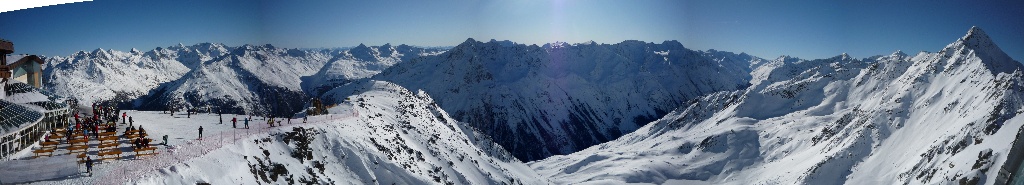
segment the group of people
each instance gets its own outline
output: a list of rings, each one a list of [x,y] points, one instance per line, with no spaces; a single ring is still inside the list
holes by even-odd
[[[148,148],[150,143],[151,139],[140,137],[136,137],[132,144],[133,144],[133,148],[136,149]]]
[[[73,113],[75,120],[75,126],[66,128],[64,135],[67,141],[72,140],[75,133],[81,133],[87,137],[92,137],[98,139],[100,131],[114,132],[115,127],[108,123],[103,123],[98,117],[88,118],[82,119],[78,112]],[[45,141],[48,142],[51,140],[50,135],[45,136]],[[57,133],[56,128],[51,128],[50,133]]]
[[[112,124],[117,122],[120,110],[110,107],[106,107],[93,103],[93,118],[81,120],[77,111],[74,113],[76,126],[73,129],[68,127],[67,132],[68,140],[70,140],[73,132],[79,130],[86,131],[91,129],[94,136],[99,137],[98,132],[102,122],[100,118],[107,118],[107,120],[104,131],[109,132],[116,132],[116,128]],[[150,146],[151,139],[147,139],[142,137],[146,133],[144,128],[140,125],[138,128],[138,136],[134,139],[128,137],[128,133],[135,130],[134,121],[127,113],[121,113],[120,117],[122,124],[129,124],[125,129],[124,137],[132,142],[132,148],[137,149],[146,148]],[[282,125],[280,120],[275,121],[275,117],[269,117],[267,124],[271,127]],[[247,117],[243,117],[244,129],[249,129],[249,121],[253,120],[251,114]],[[85,160],[88,172],[91,174],[92,160],[88,156]],[[232,128],[237,128],[238,117],[231,118]],[[199,133],[199,139],[202,139],[203,129],[201,125],[198,129]],[[190,118],[193,111],[186,109],[187,117]],[[168,135],[163,136],[164,143],[166,146]],[[170,114],[173,115],[175,111],[173,109],[169,109]],[[289,117],[286,123],[291,124],[291,117]],[[303,117],[303,123],[306,123],[307,118]],[[49,141],[49,135],[45,138]],[[82,130],[83,127],[87,129]]]
[[[249,129],[249,122],[250,118],[248,117],[246,118],[244,118],[244,127],[245,129]],[[237,121],[238,121],[236,117],[233,117],[231,121],[232,121],[232,128],[237,128]]]

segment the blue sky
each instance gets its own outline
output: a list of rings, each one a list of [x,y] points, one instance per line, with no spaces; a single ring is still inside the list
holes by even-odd
[[[360,44],[379,45],[386,43],[426,46],[452,46],[470,37],[480,40],[498,39],[530,44],[541,44],[555,41],[617,43],[627,39],[659,43],[665,40],[678,40],[691,49],[712,49],[747,53],[771,59],[781,55],[787,55],[810,59],[831,57],[845,52],[857,57],[885,54],[898,50],[911,54],[921,51],[936,51],[960,37],[972,26],[982,27],[1003,50],[1019,61],[1024,55],[1024,3],[1013,1],[706,1],[658,0],[616,1],[605,0],[503,1],[251,1],[247,0],[181,1],[156,0],[152,1],[100,0],[96,1],[59,5],[0,13],[0,37],[15,42],[17,53],[51,55],[68,55],[76,51],[103,48],[122,50],[133,48],[145,50],[182,43],[216,42],[236,46],[243,44],[272,44],[282,47],[346,47]]]

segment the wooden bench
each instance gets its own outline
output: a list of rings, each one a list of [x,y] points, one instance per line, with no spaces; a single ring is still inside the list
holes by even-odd
[[[99,136],[103,137],[104,136],[113,136],[117,134],[116,132],[100,132]]]
[[[68,148],[69,152],[72,153],[86,152],[86,151],[88,148],[88,146],[84,145],[74,145],[69,147]]]
[[[121,158],[122,151],[119,149],[108,149],[110,150],[105,150],[98,153],[99,157],[99,160],[110,160],[108,159],[116,160],[119,158]]]
[[[58,143],[60,142],[54,141],[51,141],[47,142],[42,142],[41,141],[40,146],[45,147],[55,147],[60,144]]]
[[[135,152],[137,157],[142,156],[153,155],[157,154],[156,149],[156,147],[153,147],[152,146],[148,147],[139,149],[134,149],[134,153]],[[145,151],[149,151],[148,153],[144,153],[142,152],[147,152]]]
[[[84,145],[88,143],[89,141],[90,140],[84,138],[82,139],[78,139],[70,140],[69,142],[73,145],[80,144]]]
[[[33,158],[37,158],[44,154],[48,157],[52,156],[54,150],[52,149],[36,149],[38,150],[33,150],[34,155]]]
[[[104,137],[100,137],[99,139],[101,143],[114,142],[116,143],[118,141],[118,137],[116,136],[102,136]]]
[[[81,165],[85,163],[85,158],[86,160],[87,154],[85,153],[81,153],[77,155],[77,161],[80,168],[81,166]]]
[[[110,148],[114,148],[119,146],[119,143],[115,142],[113,143],[103,143],[98,146],[99,148],[103,149]]]

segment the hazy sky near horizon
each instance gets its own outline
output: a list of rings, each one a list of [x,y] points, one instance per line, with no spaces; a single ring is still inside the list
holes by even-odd
[[[666,40],[679,40],[685,47],[701,50],[712,49],[747,53],[770,59],[783,55],[812,59],[835,56],[845,52],[855,57],[889,54],[899,49],[911,55],[920,51],[936,51],[964,35],[971,26],[982,27],[1003,50],[1018,61],[1024,58],[1024,11],[1024,2],[1016,1],[706,1],[660,0],[618,1],[607,0],[441,1],[293,1],[251,0],[175,1],[161,0],[147,1],[99,0],[0,13],[0,38],[14,41],[18,53],[65,56],[77,51],[101,48],[120,50],[135,48],[146,50],[182,43],[188,45],[203,42],[223,43],[233,46],[245,44],[269,44],[290,48],[345,47],[361,44],[380,45],[387,43],[426,46],[454,46],[469,38],[484,41],[492,39],[513,41],[526,44],[540,44],[558,41],[577,43],[591,40],[610,44],[629,39],[659,43]]]

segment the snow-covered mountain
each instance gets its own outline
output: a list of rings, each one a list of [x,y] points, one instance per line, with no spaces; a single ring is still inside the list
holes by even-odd
[[[302,110],[304,104],[308,101],[308,97],[302,90],[299,84],[301,77],[312,75],[337,53],[330,50],[304,50],[279,48],[269,45],[246,45],[234,48],[229,52],[197,64],[192,70],[175,80],[165,83],[133,102],[134,107],[143,110],[165,110],[169,107],[190,108],[199,108],[203,110],[207,107],[234,113],[252,113],[262,115],[272,114],[276,116],[289,115]]]
[[[446,50],[438,49],[426,49],[405,45],[391,46],[389,43],[381,46],[366,46],[362,44],[347,50],[335,56],[327,62],[328,63],[315,74],[311,76],[302,77],[302,88],[307,92],[315,96],[340,85],[350,82],[353,80],[367,78],[378,73],[391,66],[403,61],[407,61],[417,57],[435,55],[442,53]]]
[[[570,155],[556,156],[530,163],[531,167],[558,184],[592,181],[608,182],[751,184],[968,184],[975,183],[992,184],[1005,179],[996,177],[1001,173],[1017,171],[1021,154],[1011,154],[1011,147],[1021,141],[1019,134],[1024,124],[1024,66],[1008,57],[981,29],[973,28],[966,35],[935,53],[924,52],[911,56],[901,52],[859,60],[843,55],[827,59],[809,60],[783,57],[758,65],[752,72],[751,86],[743,90],[718,92],[686,103],[666,116],[614,141],[597,145]]]
[[[58,56],[46,58],[46,64],[43,75],[44,88],[64,97],[72,97],[78,99],[84,106],[96,101],[117,99],[122,100],[130,100],[146,94],[161,83],[177,79],[190,70],[189,65],[193,65],[209,59],[208,57],[189,57],[197,54],[187,54],[190,48],[209,47],[222,49],[223,45],[209,44],[199,44],[188,47],[181,47],[157,48],[151,51],[144,52],[134,49],[128,52],[111,50],[97,49],[91,52],[80,51],[69,56],[65,57]]]
[[[545,184],[549,183],[524,164],[482,134],[452,118],[443,110],[423,91],[412,92],[390,82],[372,81],[345,87],[358,92],[346,98],[352,100],[331,109],[334,114],[315,117],[310,120],[329,119],[325,122],[307,126],[284,126],[294,128],[275,131],[269,135],[258,135],[213,151],[200,157],[175,165],[143,178],[139,183],[168,184],[190,184],[198,182],[217,184],[358,184]]]
[[[352,80],[369,77],[399,62],[422,56],[435,55],[446,51],[442,49],[426,49],[404,45],[394,46],[389,45],[368,47],[363,45],[347,50],[329,49],[298,49],[278,48],[271,45],[248,45],[232,47],[214,43],[202,43],[190,46],[180,44],[164,48],[160,47],[145,53],[136,49],[127,52],[99,49],[92,52],[82,51],[66,57],[49,57],[44,72],[45,87],[59,95],[80,99],[83,106],[99,101],[133,101],[124,108],[148,110],[165,110],[169,108],[197,108],[203,110],[222,108],[225,112],[283,115],[290,115],[300,110],[310,97],[307,93],[317,93]]]
[[[370,79],[393,82],[409,89],[421,89],[435,97],[441,107],[451,112],[457,120],[464,121],[481,130],[522,160],[537,160],[551,155],[572,153],[586,147],[614,139],[664,115],[690,99],[713,92],[743,88],[748,85],[750,64],[762,60],[750,55],[716,51],[695,51],[687,49],[675,41],[667,41],[661,44],[627,41],[613,45],[589,43],[579,44],[553,43],[542,46],[517,44],[507,41],[480,42],[470,39],[442,54],[415,59],[392,66]],[[352,92],[339,88],[323,94],[328,100],[349,96]]]

